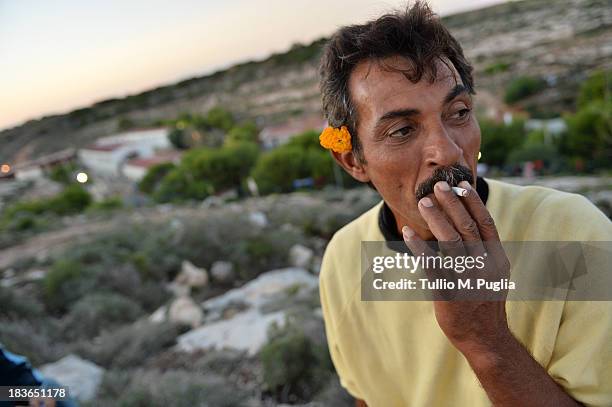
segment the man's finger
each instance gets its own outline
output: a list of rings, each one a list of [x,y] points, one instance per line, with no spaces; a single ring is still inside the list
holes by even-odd
[[[480,198],[476,190],[466,181],[462,181],[459,186],[467,190],[467,194],[462,198],[466,208],[478,226],[479,232],[482,240],[486,241],[495,240],[500,241],[499,236],[493,219],[486,207]]]
[[[429,227],[429,228],[439,243],[439,247],[444,255],[459,256],[465,254],[462,236],[459,234],[445,214],[430,197],[425,197],[419,201],[418,206],[419,211]]]

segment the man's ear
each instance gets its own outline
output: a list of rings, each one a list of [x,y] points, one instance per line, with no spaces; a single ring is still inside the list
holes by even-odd
[[[350,151],[341,153],[335,152],[330,150],[332,156],[337,163],[349,173],[352,177],[361,182],[365,183],[371,181],[365,170],[365,166],[357,157],[354,151]]]

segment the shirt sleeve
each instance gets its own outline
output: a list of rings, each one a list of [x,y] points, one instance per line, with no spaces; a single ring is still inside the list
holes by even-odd
[[[329,301],[334,294],[333,292],[328,292],[328,285],[326,280],[333,272],[333,265],[329,246],[324,256],[322,263],[320,277],[320,288],[319,286],[321,306],[324,319],[326,336],[329,352],[336,371],[339,377],[341,386],[347,390],[349,394],[355,398],[363,400],[361,393],[358,389],[350,370],[347,365],[342,350],[342,345],[337,330],[337,322],[343,307],[334,306],[334,301]]]
[[[612,302],[606,301],[574,301],[565,303],[562,320],[552,356],[547,369],[550,376],[562,386],[573,398],[587,406],[612,406]]]

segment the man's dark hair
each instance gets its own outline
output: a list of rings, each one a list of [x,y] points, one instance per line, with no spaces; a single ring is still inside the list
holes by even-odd
[[[433,83],[436,77],[436,61],[438,60],[448,65],[447,61],[451,62],[459,74],[464,85],[470,93],[475,94],[472,73],[473,69],[464,56],[460,45],[425,2],[417,1],[411,6],[407,6],[405,10],[387,14],[365,24],[347,26],[340,29],[333,35],[324,48],[320,66],[320,82],[323,111],[331,127],[347,126],[352,136],[353,150],[360,161],[365,162],[361,145],[356,131],[357,123],[357,112],[350,95],[348,83],[351,74],[356,65],[365,60],[379,61],[384,58],[398,55],[407,59],[413,68],[408,72],[402,71],[406,78],[415,83],[419,82],[424,75],[429,75],[429,80]]]

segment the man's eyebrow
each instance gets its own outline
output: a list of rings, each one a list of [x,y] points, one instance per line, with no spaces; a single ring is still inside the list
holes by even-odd
[[[443,105],[447,104],[457,97],[458,96],[462,94],[469,94],[468,90],[465,86],[461,84],[458,84],[453,87],[445,97],[443,103]]]

